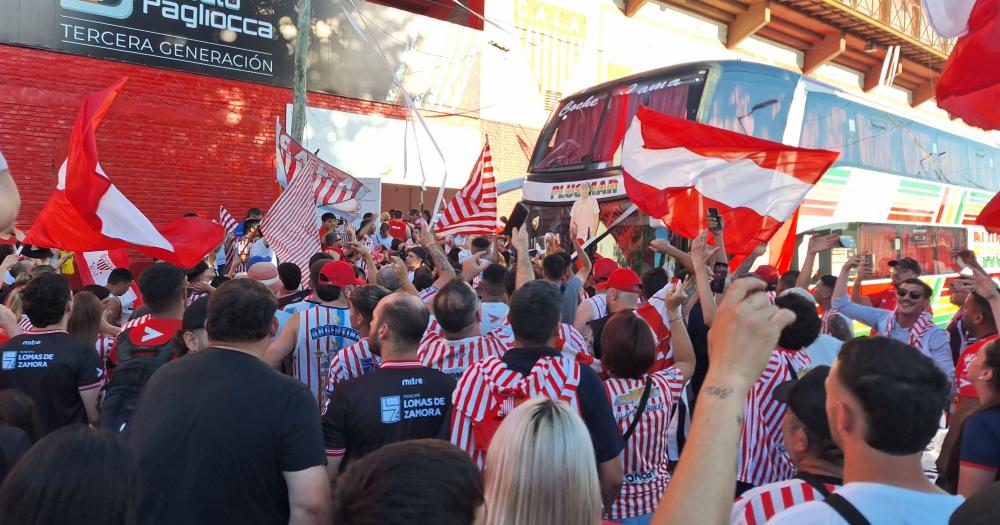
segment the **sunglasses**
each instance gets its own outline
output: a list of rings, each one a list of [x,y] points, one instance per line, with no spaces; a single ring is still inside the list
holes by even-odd
[[[897,290],[898,297],[903,298],[908,295],[912,299],[918,299],[923,298],[923,292],[910,290],[910,291],[901,288]]]

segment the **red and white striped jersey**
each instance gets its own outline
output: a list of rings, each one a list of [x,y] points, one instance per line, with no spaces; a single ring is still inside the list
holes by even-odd
[[[511,369],[499,357],[490,357],[485,360],[473,363],[459,381],[452,396],[453,406],[451,433],[451,442],[469,454],[481,469],[485,466],[485,451],[477,448],[474,427],[499,407],[503,416],[513,409],[513,403],[507,402],[514,399],[530,399],[536,397],[545,397],[566,402],[579,414],[577,394],[581,375],[580,366],[575,360],[564,357],[541,357],[535,364],[529,374],[523,375]]]
[[[439,326],[436,322],[432,322],[420,343],[418,350],[418,357],[424,366],[436,369],[458,381],[473,363],[481,361],[489,357],[499,357],[507,350],[506,346],[497,338],[493,335],[477,336],[456,340],[447,340],[442,334]]]
[[[123,325],[122,329],[123,331],[145,323],[151,316],[147,314],[128,321]]]
[[[571,325],[561,322],[559,330],[559,336],[556,341],[555,348],[561,351],[564,356],[579,360],[585,364],[588,364],[593,361],[588,344],[582,334]],[[497,338],[504,346],[507,350],[514,347],[514,335],[509,320],[505,319],[500,326],[488,334]]]
[[[625,444],[623,461],[624,467],[624,479],[619,496],[607,515],[614,520],[620,520],[644,515],[653,512],[668,484],[670,477],[668,470],[668,429],[674,408],[685,385],[681,372],[671,367],[649,375],[651,388],[646,407],[630,438]],[[612,378],[603,382],[620,432],[624,434],[633,421],[645,387],[646,379]]]
[[[439,290],[440,289],[432,285],[418,292],[419,295],[424,304],[430,304],[433,300]]]
[[[593,313],[593,319],[599,319],[608,315],[607,302],[605,294],[598,294],[587,298],[583,302],[589,305]]]
[[[811,366],[811,360],[805,352],[796,352],[775,348],[761,376],[747,395],[744,423],[742,427],[737,467],[737,480],[757,486],[789,479],[795,474],[796,470],[785,450],[782,437],[781,424],[785,413],[786,405],[774,399],[772,393],[777,386],[792,379],[794,369],[794,376],[799,376]]]
[[[351,326],[348,308],[323,305],[315,305],[297,313],[299,321],[296,345],[292,355],[292,372],[294,377],[309,386],[321,408],[324,404],[325,381],[329,373],[332,356],[362,339],[359,332]]]
[[[102,368],[106,368],[111,351],[114,346],[116,341],[115,338],[103,335],[99,335],[96,341],[95,346],[98,356]]]
[[[737,499],[733,507],[730,525],[762,525],[775,515],[793,506],[811,501],[824,500],[824,496],[809,483],[801,479],[794,478],[761,486],[750,490]],[[831,493],[840,488],[837,484],[823,483],[826,489]]]
[[[331,359],[326,386],[327,400],[332,395],[336,385],[366,374],[379,367],[381,363],[381,357],[373,354],[370,350],[369,340],[367,337],[335,354]]]
[[[24,332],[31,330],[34,328],[27,316],[22,314],[22,315],[18,323],[19,328]]]

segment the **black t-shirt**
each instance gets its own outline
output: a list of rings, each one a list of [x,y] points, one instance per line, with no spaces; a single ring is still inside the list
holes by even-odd
[[[695,369],[692,375],[691,384],[695,397],[698,394],[707,374],[709,363],[707,335],[709,328],[705,325],[702,307],[700,302],[693,306],[689,315],[687,326],[687,331],[692,344],[693,349],[696,359]]]
[[[42,422],[44,434],[74,423],[88,423],[87,415],[80,395],[81,391],[99,389],[103,383],[103,371],[95,348],[88,347],[64,331],[54,330],[41,332],[28,332],[11,339],[0,347],[2,354],[2,365],[0,369],[0,389],[12,388],[22,391],[35,401]]]
[[[338,386],[330,400],[323,418],[323,430],[327,456],[345,456],[339,468],[344,469],[348,464],[385,445],[401,441],[426,438],[448,439],[452,408],[451,397],[457,382],[440,371],[427,367],[416,361],[390,361],[366,375],[348,381]]]
[[[208,348],[180,358],[159,368],[146,385],[128,429],[130,442],[137,454],[142,482],[142,491],[138,514],[141,523],[217,524],[222,523],[259,524],[287,523],[289,519],[288,493],[283,474],[325,464],[318,406],[305,384],[281,374],[254,356],[233,350]]]
[[[581,375],[577,393],[581,416],[589,431],[594,448],[597,462],[600,463],[617,458],[623,450],[624,444],[620,430],[614,417],[603,385],[597,373],[590,367],[580,365]],[[540,357],[561,357],[561,352],[550,348],[516,348],[505,353],[502,359],[510,368],[524,375],[528,374]]]

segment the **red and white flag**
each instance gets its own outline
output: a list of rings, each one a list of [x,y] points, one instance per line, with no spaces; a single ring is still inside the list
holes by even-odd
[[[282,187],[287,187],[299,174],[306,174],[312,179],[316,206],[333,205],[354,199],[359,201],[369,190],[359,181],[345,172],[327,163],[304,148],[282,129],[280,122],[276,128],[276,162],[277,178]]]
[[[292,178],[288,186],[279,196],[262,220],[261,231],[269,246],[281,262],[291,262],[299,266],[302,271],[304,285],[309,281],[309,258],[321,249],[317,233],[319,225],[316,214],[311,181],[311,177],[304,175]],[[300,167],[305,174],[314,168],[310,165],[316,161],[307,159]]]
[[[488,137],[486,143],[475,165],[465,186],[456,194],[442,211],[434,230],[439,235],[462,233],[490,235],[496,233],[497,213],[497,193],[493,173],[492,158]]]
[[[222,242],[223,228],[213,221],[195,217],[180,218],[159,229],[118,190],[100,166],[96,144],[96,131],[125,82],[124,78],[113,85],[85,98],[69,139],[67,158],[60,169],[56,188],[24,240],[28,244],[77,252],[109,250],[117,248],[133,248],[145,254],[185,268],[193,267]]]
[[[223,227],[226,234],[233,234],[235,231],[239,223],[228,211],[223,205],[220,205],[219,210],[219,222]]]
[[[757,245],[766,243],[799,206],[807,193],[837,158],[837,152],[797,148],[666,115],[641,107],[623,141],[622,164],[626,192],[640,210],[662,221],[682,237],[693,238],[705,228],[707,208],[716,207],[723,218],[727,254],[750,254]]]
[[[930,24],[944,37],[958,37],[937,83],[935,92],[938,106],[952,114],[963,119],[965,123],[985,129],[1000,129],[1000,70],[997,66],[1000,62],[1000,0],[923,0],[924,11]]]
[[[106,286],[110,273],[117,268],[129,268],[131,263],[126,249],[122,248],[117,249],[76,253],[74,257],[76,267],[79,271],[83,286],[95,284],[101,286]],[[121,299],[124,304],[128,304],[139,298],[137,284],[133,281],[132,286]]]
[[[975,222],[978,225],[982,226],[991,233],[1000,235],[1000,193],[997,193],[980,212]]]

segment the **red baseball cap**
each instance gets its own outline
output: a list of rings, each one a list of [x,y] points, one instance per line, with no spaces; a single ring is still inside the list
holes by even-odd
[[[640,293],[642,288],[641,278],[633,270],[625,268],[618,268],[613,271],[605,282],[595,285],[599,289],[608,289],[613,288],[621,291],[633,293]]]
[[[765,281],[769,286],[777,286],[780,276],[780,274],[774,266],[768,265],[764,265],[757,268],[752,274]]]
[[[593,269],[594,279],[601,281],[606,280],[619,268],[618,264],[613,259],[602,257],[599,258],[596,258],[593,264]]]
[[[342,261],[331,261],[323,266],[318,277],[318,284],[339,287],[344,287],[352,285],[365,285],[366,281],[356,278],[354,270],[352,266],[346,262]]]

